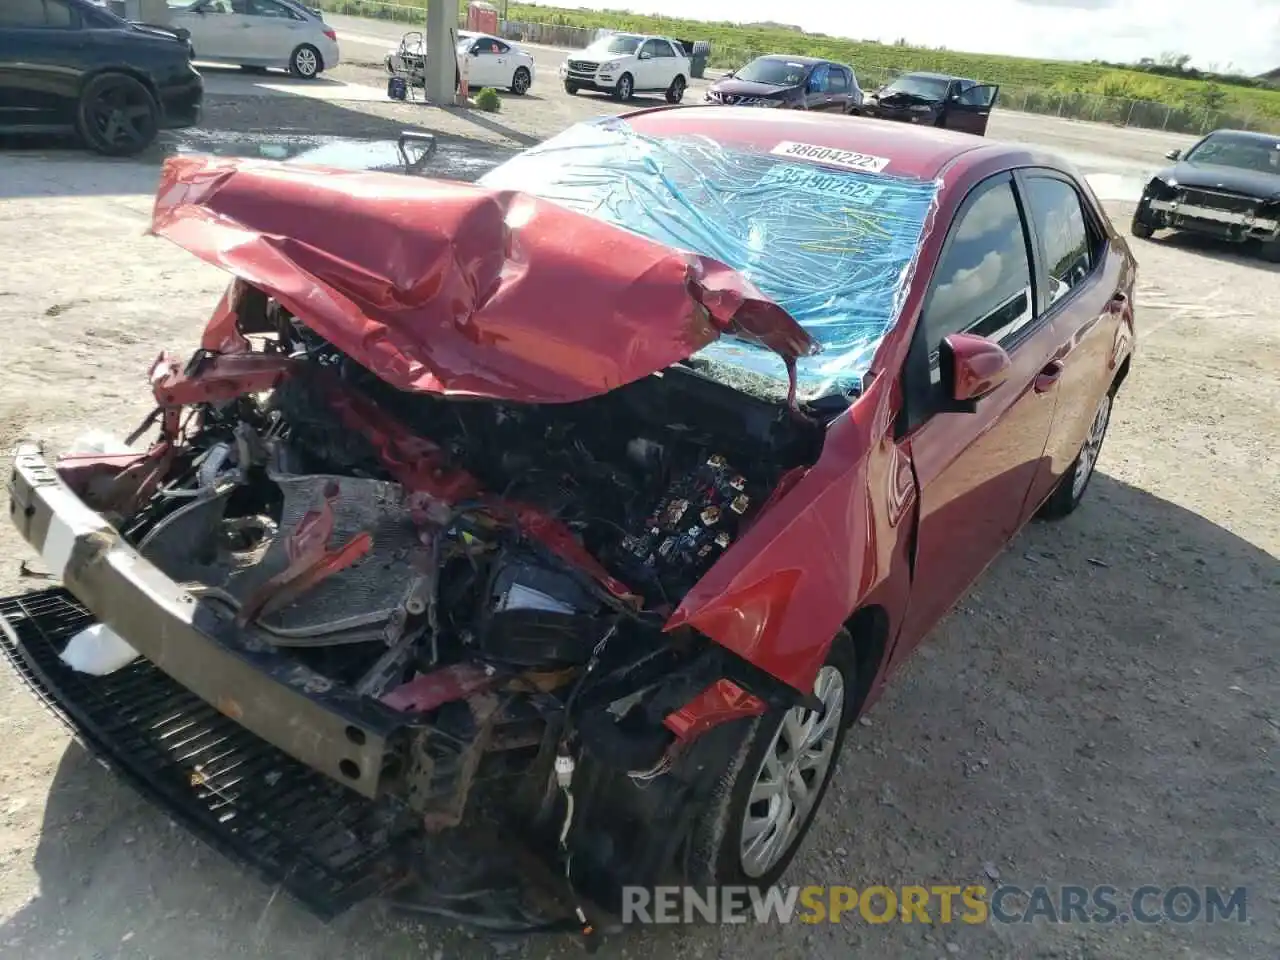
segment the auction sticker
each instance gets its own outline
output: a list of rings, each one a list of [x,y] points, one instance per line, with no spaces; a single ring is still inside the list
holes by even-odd
[[[823,164],[864,172],[881,173],[889,166],[890,159],[861,153],[799,142],[784,141],[779,143],[771,150],[771,154],[791,159]]]

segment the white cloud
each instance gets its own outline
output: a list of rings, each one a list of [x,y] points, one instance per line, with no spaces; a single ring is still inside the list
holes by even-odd
[[[888,43],[903,35],[912,44],[958,50],[1063,59],[1129,61],[1166,52],[1188,53],[1197,67],[1233,68],[1252,74],[1280,66],[1280,0],[1220,0],[1207,6],[1202,0],[996,0],[958,5],[954,0],[913,0],[907,12],[898,4],[863,4],[842,0],[813,0],[803,5],[781,5],[775,0],[614,0],[593,3],[580,0],[550,0],[561,7],[624,8],[637,12],[712,20],[790,22],[807,30]]]

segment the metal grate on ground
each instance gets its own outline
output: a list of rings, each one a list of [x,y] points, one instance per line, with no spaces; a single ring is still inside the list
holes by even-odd
[[[330,918],[358,901],[380,893],[402,880],[397,849],[406,838],[406,826],[382,808],[298,762],[230,720],[143,659],[103,678],[72,672],[58,657],[70,638],[95,620],[65,589],[57,588],[0,600],[0,650],[44,704],[69,725],[79,741],[129,779],[146,796],[223,854],[255,867],[266,882],[279,885],[321,917]]]

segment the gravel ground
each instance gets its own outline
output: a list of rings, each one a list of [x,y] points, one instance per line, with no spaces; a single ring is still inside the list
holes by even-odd
[[[826,884],[1006,883],[1248,886],[1248,922],[1159,926],[843,924],[651,930],[605,944],[604,958],[724,957],[1029,958],[1275,957],[1280,951],[1280,810],[1274,760],[1280,741],[1280,684],[1274,656],[1280,637],[1280,415],[1280,272],[1204,243],[1137,241],[1139,354],[1120,398],[1088,503],[1066,523],[1029,527],[898,676],[852,739],[790,882]],[[0,672],[0,954],[8,960],[90,958],[476,958],[511,953],[537,958],[566,955],[578,948],[555,939],[500,944],[362,906],[327,927],[197,842],[84,755],[5,670]],[[146,412],[144,369],[161,346],[188,348],[224,286],[223,275],[145,233],[155,166],[104,162],[37,146],[0,155],[0,232],[9,253],[0,263],[0,449],[34,434],[57,448],[88,427],[123,432]],[[497,160],[521,138],[420,107],[321,104],[283,99],[210,102],[209,128],[384,136],[428,114],[455,156]],[[1143,160],[1168,148],[1159,135],[997,115],[994,134],[1111,157]],[[28,551],[6,524],[0,527],[0,595],[35,588],[17,572]],[[529,100],[502,112],[497,121],[526,138],[544,135]],[[1132,208],[1112,206],[1118,223]]]

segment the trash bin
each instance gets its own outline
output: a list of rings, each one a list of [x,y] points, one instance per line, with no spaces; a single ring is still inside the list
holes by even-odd
[[[692,44],[690,73],[692,78],[700,79],[704,77],[710,54],[710,43],[706,41],[697,41]]]

